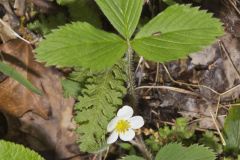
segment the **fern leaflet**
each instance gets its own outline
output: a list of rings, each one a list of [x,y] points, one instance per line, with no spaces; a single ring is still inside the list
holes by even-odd
[[[122,98],[126,93],[126,89],[124,85],[124,82],[126,78],[124,67],[124,64],[119,64],[114,66],[111,70],[108,70],[102,73],[94,74],[88,78],[85,82],[85,89],[82,90],[82,95],[78,97],[79,103],[77,103],[75,107],[77,114],[75,117],[75,119],[78,125],[77,132],[79,135],[79,140],[81,152],[82,151],[94,152],[99,150],[106,145],[105,143],[105,139],[107,124],[114,116],[118,106],[122,104]]]

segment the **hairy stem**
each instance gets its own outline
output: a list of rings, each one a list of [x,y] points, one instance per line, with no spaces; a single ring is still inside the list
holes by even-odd
[[[128,40],[128,50],[126,54],[127,62],[127,71],[128,85],[128,89],[130,97],[130,101],[131,105],[135,108],[137,105],[137,97],[135,87],[135,79],[133,73],[133,68],[132,63],[133,65],[132,59],[133,55],[133,51],[130,45],[130,43]]]
[[[147,148],[143,140],[142,141],[142,137],[138,136],[137,136],[135,140],[136,141],[130,141],[130,143],[139,149],[143,155],[146,160],[152,160],[153,158],[152,159],[152,154]]]
[[[133,51],[131,47],[129,40],[128,42],[128,50],[126,54],[127,62],[127,69],[128,85],[129,93],[131,100],[130,102],[133,107],[136,108],[137,104],[137,96],[136,92],[135,81],[133,69],[133,59],[132,61],[133,55]],[[138,136],[137,138],[136,136],[136,141],[132,141],[129,143],[131,143],[135,146],[141,151],[143,155],[146,160],[152,160],[152,156],[151,151],[150,153],[145,145],[144,140],[143,142],[142,137]]]

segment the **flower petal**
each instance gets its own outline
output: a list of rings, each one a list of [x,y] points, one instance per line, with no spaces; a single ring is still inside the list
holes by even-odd
[[[118,117],[116,117],[112,119],[109,123],[107,127],[107,131],[110,132],[112,132],[116,126],[117,123],[120,118]]]
[[[141,128],[144,124],[144,121],[142,116],[135,116],[133,117],[132,117],[128,120],[130,123],[131,128],[133,129],[137,129]]]
[[[112,132],[110,136],[109,136],[107,140],[107,144],[111,144],[115,142],[116,140],[117,142],[118,137],[118,133],[114,131],[115,132]]]
[[[132,107],[126,105],[124,106],[120,109],[119,110],[117,114],[118,117],[124,118],[128,118],[132,117],[133,113],[133,111]]]
[[[129,129],[128,131],[124,133],[120,133],[120,139],[124,141],[130,141],[135,137],[135,133],[133,129]]]

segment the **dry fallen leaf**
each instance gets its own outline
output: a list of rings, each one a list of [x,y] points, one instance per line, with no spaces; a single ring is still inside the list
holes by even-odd
[[[14,32],[8,24],[1,19],[0,20],[0,37],[3,42],[5,42],[9,40],[14,39],[17,37],[16,33]]]
[[[46,119],[50,113],[50,109],[49,109],[51,105],[48,100],[51,93],[46,93],[46,88],[50,86],[50,85],[54,85],[54,81],[58,80],[56,76],[52,75],[53,70],[44,68],[42,64],[35,62],[33,59],[32,47],[28,44],[21,40],[17,39],[16,40],[12,40],[7,43],[0,45],[0,51],[2,51],[4,60],[8,62],[19,72],[37,87],[42,90],[43,90],[44,94],[43,96],[37,95],[33,93],[20,84],[14,80],[10,78],[5,79],[0,85],[0,110],[7,113],[17,117],[21,117],[25,112],[32,111],[37,114]]]
[[[11,130],[8,133],[7,137],[10,139],[14,139],[19,131],[22,138],[21,142],[28,146],[37,151],[49,152],[50,151],[54,153],[52,159],[60,159],[74,156],[80,152],[76,143],[75,125],[72,121],[73,117],[72,112],[74,103],[73,99],[64,99],[61,83],[61,73],[55,69],[51,68],[47,68],[34,60],[32,49],[32,46],[19,39],[15,40],[12,40],[4,44],[0,45],[0,51],[4,52],[3,56],[5,61],[10,63],[19,72],[23,75],[35,86],[42,90],[43,94],[42,96],[33,93],[17,82],[10,78],[7,78],[0,83],[0,111],[4,113],[8,120],[8,125]],[[18,117],[16,120],[12,121],[12,117]],[[16,128],[16,121],[20,122]],[[80,159],[80,157],[76,157],[75,159]],[[26,135],[23,138],[22,135]],[[14,133],[11,131],[14,130]]]

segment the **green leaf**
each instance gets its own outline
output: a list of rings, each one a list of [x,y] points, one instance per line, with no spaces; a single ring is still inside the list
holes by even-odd
[[[171,128],[167,125],[166,125],[159,129],[159,134],[160,136],[158,142],[159,140],[160,144],[162,143],[164,144],[175,141],[181,142],[186,139],[190,139],[194,134],[194,129],[189,127],[188,125],[188,121],[187,119],[183,117],[180,117],[176,119],[175,123]]]
[[[1,72],[6,75],[12,78],[17,81],[31,91],[37,94],[41,95],[43,93],[40,90],[35,87],[26,79],[13,68],[10,66],[0,61],[0,72]]]
[[[143,56],[147,59],[155,61],[162,62],[173,60],[184,57],[190,53],[200,50],[204,47],[212,43],[219,36],[223,34],[222,23],[218,19],[212,18],[212,14],[208,13],[202,10],[200,11],[197,7],[193,8],[188,5],[174,5],[169,7],[164,11],[151,20],[149,23],[144,26],[136,36],[136,37],[131,43],[134,50],[139,54]]]
[[[145,160],[143,158],[138,156],[132,155],[124,157],[120,160]]]
[[[184,147],[181,145],[176,143],[172,143],[165,146],[157,153],[156,160],[215,160],[215,154],[210,150],[209,149],[202,146],[197,145],[193,145],[189,147]]]
[[[62,86],[64,91],[64,96],[68,98],[68,97],[72,97],[77,98],[77,97],[79,94],[80,92],[81,94],[81,86],[78,82],[67,79],[65,79],[60,82],[62,82]]]
[[[0,159],[3,160],[45,160],[42,157],[35,152],[29,149],[24,147],[23,145],[16,144],[9,142],[1,140],[0,141]]]
[[[199,143],[204,145],[205,146],[210,148],[216,152],[216,153],[221,154],[223,150],[222,144],[220,143],[220,139],[212,132],[209,131],[205,132],[201,138],[200,137]]]
[[[224,125],[224,129],[226,144],[226,149],[228,150],[232,150],[236,152],[237,153],[239,153],[240,147],[240,106],[235,106],[230,108],[229,113],[225,121]]]
[[[78,125],[77,132],[79,134],[79,138],[78,143],[79,141],[81,151],[91,152],[95,152],[100,150],[107,144],[105,139],[107,126],[109,122],[114,116],[118,106],[122,105],[122,98],[126,93],[126,89],[124,83],[126,79],[125,70],[124,64],[117,64],[113,68],[102,73],[94,74],[90,77],[85,82],[84,90],[82,90],[82,94],[78,98],[79,102],[75,106],[76,113],[75,120]]]
[[[93,70],[101,70],[110,67],[114,64],[122,57],[124,53],[127,49],[127,43],[118,36],[114,34],[110,33],[97,29],[89,24],[87,23],[78,22],[66,25],[57,30],[54,30],[53,33],[46,36],[46,40],[42,41],[36,51],[38,53],[36,57],[40,61],[46,62],[47,65],[56,65],[60,67],[82,67],[89,68]]]
[[[108,19],[115,28],[124,38],[129,39],[130,39],[136,28],[139,21],[142,9],[143,4],[143,0],[96,0],[96,2],[99,6]]]
[[[119,144],[119,145],[122,149],[129,150],[134,147],[132,146],[134,145],[132,145],[128,143],[122,143],[124,142],[120,143]]]

